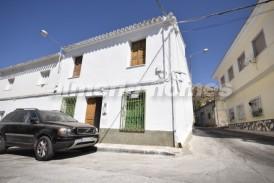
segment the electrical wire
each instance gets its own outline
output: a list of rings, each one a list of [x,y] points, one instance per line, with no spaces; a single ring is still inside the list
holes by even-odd
[[[204,26],[197,27],[192,29],[184,30],[181,31],[185,33],[189,32],[192,32],[204,30],[212,28],[218,27],[229,24],[243,20],[245,20],[250,17],[247,16],[248,17],[244,16],[246,17],[241,17],[229,20],[222,23],[211,24]],[[249,18],[254,18],[254,17],[262,15],[273,11],[274,9],[270,9],[268,10],[267,10],[263,12],[256,14],[252,16]]]
[[[242,10],[247,9],[258,6],[264,4],[270,3],[270,2],[274,1],[274,0],[268,0],[261,2],[245,6],[243,6],[239,7],[226,10],[222,11],[216,12],[206,15],[203,16],[190,18],[185,20],[177,21],[178,24],[189,23],[197,22],[203,20],[213,17],[217,16],[221,16],[227,14],[233,13],[237,11],[241,11]]]
[[[155,0],[158,7],[163,15],[166,16],[167,14],[167,13],[161,3],[160,0]]]

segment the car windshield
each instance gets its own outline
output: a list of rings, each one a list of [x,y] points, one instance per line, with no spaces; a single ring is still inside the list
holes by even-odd
[[[64,113],[57,111],[40,111],[39,114],[40,112],[40,116],[42,120],[42,121],[46,121],[63,122],[77,122],[77,120],[76,120],[70,116]]]

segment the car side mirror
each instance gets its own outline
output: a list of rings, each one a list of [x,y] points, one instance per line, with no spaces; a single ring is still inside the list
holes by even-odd
[[[31,119],[30,117],[30,122],[31,124],[35,124],[39,122],[39,119],[36,117],[32,117]]]

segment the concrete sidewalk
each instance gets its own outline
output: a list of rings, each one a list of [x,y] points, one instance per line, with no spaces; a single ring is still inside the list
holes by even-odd
[[[182,152],[182,150],[181,148],[177,148],[162,146],[154,146],[136,145],[130,145],[120,144],[116,144],[98,143],[100,144],[96,144],[97,150],[97,151],[112,152],[134,153],[141,154],[152,154],[159,155],[174,156]]]

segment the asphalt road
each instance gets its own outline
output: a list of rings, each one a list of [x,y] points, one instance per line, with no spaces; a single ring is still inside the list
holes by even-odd
[[[0,156],[0,183],[5,182],[99,182],[139,182],[204,182],[228,182],[251,183],[256,182],[260,183],[267,182],[274,182],[274,139],[270,137],[257,136],[235,132],[230,132],[219,129],[195,129],[193,135],[189,148],[185,148],[180,155],[174,157],[168,156],[131,154],[123,153],[98,152],[94,151],[83,153],[80,151],[72,151],[68,153],[61,153],[57,154],[54,160],[46,162],[39,162],[34,159],[33,154],[31,150],[17,149],[10,149],[8,153]]]

